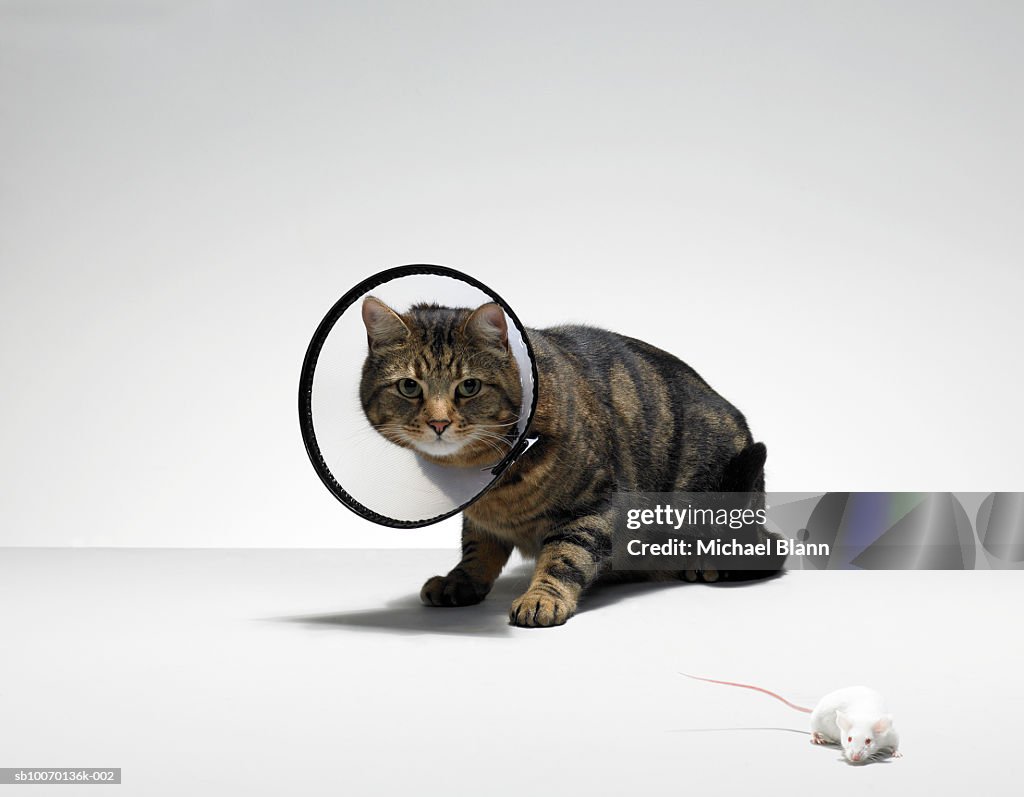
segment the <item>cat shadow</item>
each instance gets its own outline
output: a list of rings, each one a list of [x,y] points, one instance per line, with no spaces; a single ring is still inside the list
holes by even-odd
[[[507,636],[510,632],[507,622],[507,609],[495,611],[495,604],[488,605],[488,600],[470,607],[444,608],[423,606],[417,595],[410,595],[390,601],[382,608],[313,615],[273,618],[279,621],[288,622],[314,627],[345,629],[355,631],[378,632],[412,635],[437,634],[469,635],[477,637],[494,636]]]
[[[429,607],[422,604],[417,593],[397,598],[378,608],[321,614],[278,617],[273,620],[304,625],[313,628],[331,628],[361,632],[379,632],[412,635],[434,634],[467,635],[477,637],[507,637],[517,630],[508,624],[508,610],[510,603],[528,587],[533,566],[521,565],[500,577],[489,596],[479,604],[463,607]]]
[[[690,582],[682,579],[657,581],[617,581],[613,579],[599,580],[583,595],[578,608],[577,614],[601,608],[633,597],[637,597],[666,590],[684,587],[701,587],[717,589],[741,589],[752,588],[783,577],[787,571],[783,570],[768,576],[734,581],[701,582]]]
[[[694,585],[684,581],[598,581],[589,588],[580,599],[576,614],[578,615],[603,608],[623,601],[637,598],[671,589],[677,589]]]
[[[429,607],[422,604],[417,593],[387,601],[384,607],[320,614],[277,617],[270,619],[320,629],[332,628],[362,632],[380,632],[412,635],[435,634],[467,635],[477,637],[506,637],[521,630],[509,625],[508,612],[510,604],[528,588],[533,572],[533,563],[523,563],[503,574],[498,580],[489,596],[479,604],[465,607]],[[701,585],[684,581],[599,581],[586,592],[580,602],[577,614],[582,614],[623,601],[667,590]],[[703,585],[715,588],[746,588],[780,577],[776,575],[770,578],[741,582],[716,583]]]

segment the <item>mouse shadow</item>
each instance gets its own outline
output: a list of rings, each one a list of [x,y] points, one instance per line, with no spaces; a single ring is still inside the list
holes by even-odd
[[[811,733],[807,731],[798,729],[778,726],[734,726],[728,727],[677,728],[668,730],[669,733],[698,733],[721,732],[786,732],[810,737]],[[843,756],[839,745],[825,744],[827,745],[813,745],[834,754],[838,753],[836,760],[849,766],[858,768],[870,765],[888,765],[893,763],[893,756],[887,756],[871,759],[863,763],[849,761]]]
[[[811,736],[810,732],[797,729],[778,726],[736,726],[732,727],[714,727],[692,728],[684,728],[670,729],[668,733],[696,733],[719,732],[738,732],[759,731],[786,732],[808,736]]]
[[[819,744],[814,746],[834,754],[838,753],[835,760],[850,767],[858,768],[875,765],[888,765],[893,763],[894,759],[893,755],[885,755],[870,759],[862,763],[850,761],[843,755],[841,746],[837,744]]]
[[[415,635],[432,634],[468,635],[478,637],[507,637],[519,629],[509,624],[508,611],[511,603],[528,588],[534,569],[533,563],[522,563],[501,576],[486,599],[478,604],[462,607],[436,607],[423,605],[417,593],[394,599],[379,608],[267,618],[272,621],[291,623],[316,628]],[[682,580],[650,581],[620,581],[598,580],[582,597],[576,614],[582,614],[617,603],[670,589],[703,586],[718,588],[748,588],[778,577],[740,582],[693,583]],[[528,632],[544,629],[521,629]]]

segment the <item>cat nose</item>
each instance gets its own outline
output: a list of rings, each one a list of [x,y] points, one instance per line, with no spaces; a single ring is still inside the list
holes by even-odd
[[[429,426],[430,426],[434,429],[438,436],[442,435],[445,430],[451,423],[451,421],[447,419],[438,420],[434,419],[427,422]]]

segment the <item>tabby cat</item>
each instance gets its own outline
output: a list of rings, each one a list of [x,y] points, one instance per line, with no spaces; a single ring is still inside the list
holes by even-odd
[[[423,586],[420,599],[429,606],[464,606],[478,603],[488,594],[514,548],[537,562],[529,589],[511,605],[510,621],[517,626],[555,626],[566,622],[575,612],[582,592],[601,576],[716,580],[720,575],[711,567],[661,574],[611,572],[612,528],[609,503],[613,491],[730,491],[763,494],[765,446],[754,442],[743,415],[679,359],[642,341],[590,326],[566,326],[527,331],[534,351],[539,379],[538,402],[530,435],[539,439],[486,493],[464,511],[461,560],[447,575],[430,578]],[[498,461],[515,442],[522,394],[517,366],[509,347],[505,313],[495,302],[473,309],[417,304],[401,315],[376,298],[366,297],[361,308],[370,346],[359,386],[363,408],[371,424],[389,440],[435,462],[455,466],[481,466]]]

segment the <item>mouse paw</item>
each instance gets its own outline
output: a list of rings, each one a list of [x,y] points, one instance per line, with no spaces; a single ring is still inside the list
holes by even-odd
[[[891,757],[894,758],[901,758],[903,757],[903,753],[898,750],[896,750],[892,752]]]
[[[811,736],[810,743],[816,745],[826,745],[830,744],[829,740],[819,732],[814,732]]]

